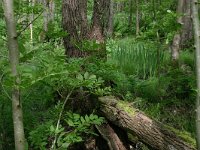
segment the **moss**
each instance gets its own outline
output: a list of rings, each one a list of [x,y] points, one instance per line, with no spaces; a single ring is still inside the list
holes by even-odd
[[[120,101],[117,103],[117,107],[121,108],[122,109],[127,113],[132,116],[134,116],[138,110],[132,107],[131,107],[130,103],[122,101]]]
[[[180,131],[172,127],[165,125],[166,128],[171,131],[175,133],[175,134],[186,142],[190,144],[193,148],[196,148],[196,143],[195,139],[192,138],[190,133],[184,131]]]

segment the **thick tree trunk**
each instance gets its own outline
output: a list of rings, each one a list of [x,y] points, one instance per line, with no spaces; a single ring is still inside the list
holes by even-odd
[[[104,32],[105,34],[104,30],[105,28],[108,24],[109,11],[110,5],[110,0],[94,0],[94,5],[93,12],[92,23],[91,30],[89,36],[90,39],[94,40],[99,43],[104,43],[105,41],[105,37]]]
[[[87,15],[87,0],[63,0],[62,17],[63,15],[63,26],[64,30],[69,34],[64,39],[64,44],[66,51],[66,55],[70,57],[83,57],[89,55],[89,54],[83,44],[88,40],[93,41],[100,45],[97,52],[104,52],[99,50],[105,49],[104,43],[105,39],[105,30],[108,24],[110,0],[94,0],[94,5],[93,12],[92,23],[90,27],[88,26]]]
[[[13,121],[14,127],[15,145],[15,149],[18,150],[24,150],[25,148],[25,140],[24,133],[23,118],[22,107],[20,99],[20,95],[19,86],[20,82],[18,73],[17,68],[19,64],[19,52],[17,38],[16,28],[14,16],[13,5],[13,0],[3,0],[4,10],[6,23],[8,40],[9,57],[11,66],[11,71],[13,78],[14,84],[13,82],[12,93],[12,101]]]
[[[134,108],[129,104],[125,102],[117,100],[116,98],[112,97],[101,97],[99,98],[100,106],[100,110],[106,118],[110,120],[111,122],[120,127],[127,130],[138,137],[142,142],[150,146],[155,149],[162,150],[195,150],[195,146],[191,143],[192,144],[186,143],[190,141],[185,141],[178,135],[179,134],[174,132],[175,130],[165,126],[158,122],[154,121],[138,110]]]
[[[192,6],[193,18],[194,34],[195,41],[196,55],[196,65],[197,81],[197,90],[196,107],[196,133],[198,149],[200,149],[200,31],[199,22],[198,5],[198,0],[192,0]]]
[[[77,57],[84,56],[87,54],[84,52],[80,50],[82,50],[81,46],[81,42],[86,39],[87,39],[88,30],[87,15],[87,0],[63,0],[62,9],[62,15],[63,19],[62,20],[63,28],[68,34],[64,39],[64,44],[66,51],[66,55],[70,57]]]

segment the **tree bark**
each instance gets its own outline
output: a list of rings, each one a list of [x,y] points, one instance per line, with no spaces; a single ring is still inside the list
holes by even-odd
[[[94,40],[99,43],[104,43],[105,41],[105,37],[104,32],[105,34],[104,30],[108,23],[108,17],[110,5],[110,0],[94,0],[94,5],[93,12],[92,23],[91,30],[89,36],[90,39]]]
[[[110,0],[110,4],[109,15],[108,25],[107,34],[108,37],[112,37],[113,33],[113,29],[114,19],[114,1],[112,0]]]
[[[87,15],[87,0],[63,0],[62,9],[62,20],[63,28],[68,34],[64,39],[64,45],[66,50],[65,52],[67,56],[72,57],[77,57],[84,56],[86,55],[82,50],[80,42],[86,39],[87,39],[88,30]],[[78,45],[78,42],[80,46],[76,46]]]
[[[139,21],[140,23],[139,12],[139,1],[138,0],[134,1],[136,2],[136,36],[140,35],[139,34],[140,27],[139,24],[140,24]]]
[[[181,33],[182,32],[178,31],[177,32],[174,36],[172,43],[171,51],[172,61],[173,63],[177,65],[178,63],[179,57],[179,53],[181,42]],[[182,15],[183,11],[184,4],[184,0],[178,0],[177,9],[177,14]],[[178,23],[182,25],[183,24],[182,21],[182,16],[180,16],[177,20]]]
[[[89,55],[89,54],[85,49],[85,48],[83,44],[88,40],[90,41],[94,41],[101,46],[101,44],[103,45],[105,40],[105,30],[108,24],[110,0],[94,0],[94,4],[92,22],[90,27],[87,18],[87,0],[63,0],[63,4],[62,13],[63,18],[62,25],[63,23],[63,28],[68,34],[64,39],[64,44],[66,52],[66,55],[70,57],[83,57]]]
[[[181,25],[181,29],[178,31],[177,32],[174,36],[172,44],[172,62],[175,62],[173,63],[178,64],[179,56],[179,52],[181,48],[181,47],[185,46],[185,43],[192,38],[192,27],[191,14],[191,10],[190,5],[191,7],[191,1],[187,0],[178,0],[177,10],[177,14],[181,16],[179,18],[178,16],[177,22]]]
[[[99,126],[96,126],[96,127],[101,135],[107,142],[110,150],[127,150],[120,139],[119,138],[118,136],[110,126],[110,125],[106,123]]]
[[[200,31],[199,22],[198,5],[198,1],[196,0],[192,0],[192,6],[193,18],[194,34],[195,41],[196,55],[196,71],[197,75],[196,73],[197,79],[197,89],[196,106],[196,136],[198,149],[200,149]]]
[[[49,25],[53,22],[54,18],[55,9],[55,5],[54,0],[43,0],[44,13],[43,14],[43,23],[44,31],[42,33],[41,40],[44,41],[46,40],[49,41],[49,37],[47,35],[49,34],[47,34],[49,29]]]
[[[14,81],[12,89],[12,103],[13,119],[14,127],[15,145],[15,149],[18,150],[24,150],[25,148],[25,140],[24,133],[23,118],[22,107],[20,99],[20,95],[19,86],[20,82],[18,73],[17,68],[19,64],[19,52],[17,38],[16,28],[14,16],[13,7],[13,0],[3,0],[4,10],[6,23],[8,40],[9,58],[10,59],[11,71]]]
[[[103,114],[108,119],[114,124],[125,129],[131,133],[137,136],[144,143],[155,149],[162,150],[195,150],[195,144],[193,143],[189,144],[188,141],[184,141],[178,134],[178,133],[173,132],[176,130],[165,126],[158,122],[154,121],[138,110],[134,108],[129,104],[125,102],[115,99],[117,98],[111,97],[101,97],[99,98],[100,106],[100,110]]]

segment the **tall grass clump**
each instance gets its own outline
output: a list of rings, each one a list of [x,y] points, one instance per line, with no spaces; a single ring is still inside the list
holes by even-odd
[[[139,77],[144,79],[148,77],[152,77],[156,75],[159,71],[159,69],[162,64],[164,60],[164,53],[161,49],[160,47],[156,46],[157,43],[142,41],[137,41],[133,39],[129,38],[125,39],[124,39],[116,41],[112,41],[109,43],[108,50],[110,51],[109,60],[117,64],[121,69],[123,71],[128,74],[133,74],[138,76]]]

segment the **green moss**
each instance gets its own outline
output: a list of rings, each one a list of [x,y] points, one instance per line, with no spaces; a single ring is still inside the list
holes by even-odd
[[[175,133],[175,134],[186,142],[190,144],[193,148],[196,148],[196,140],[192,138],[190,133],[184,131],[180,131],[172,127],[165,125],[165,127],[169,130],[170,130]]]
[[[136,109],[132,107],[131,107],[130,103],[122,101],[120,101],[117,103],[117,107],[121,108],[122,109],[129,114],[129,115],[134,116],[137,111],[137,109]]]

